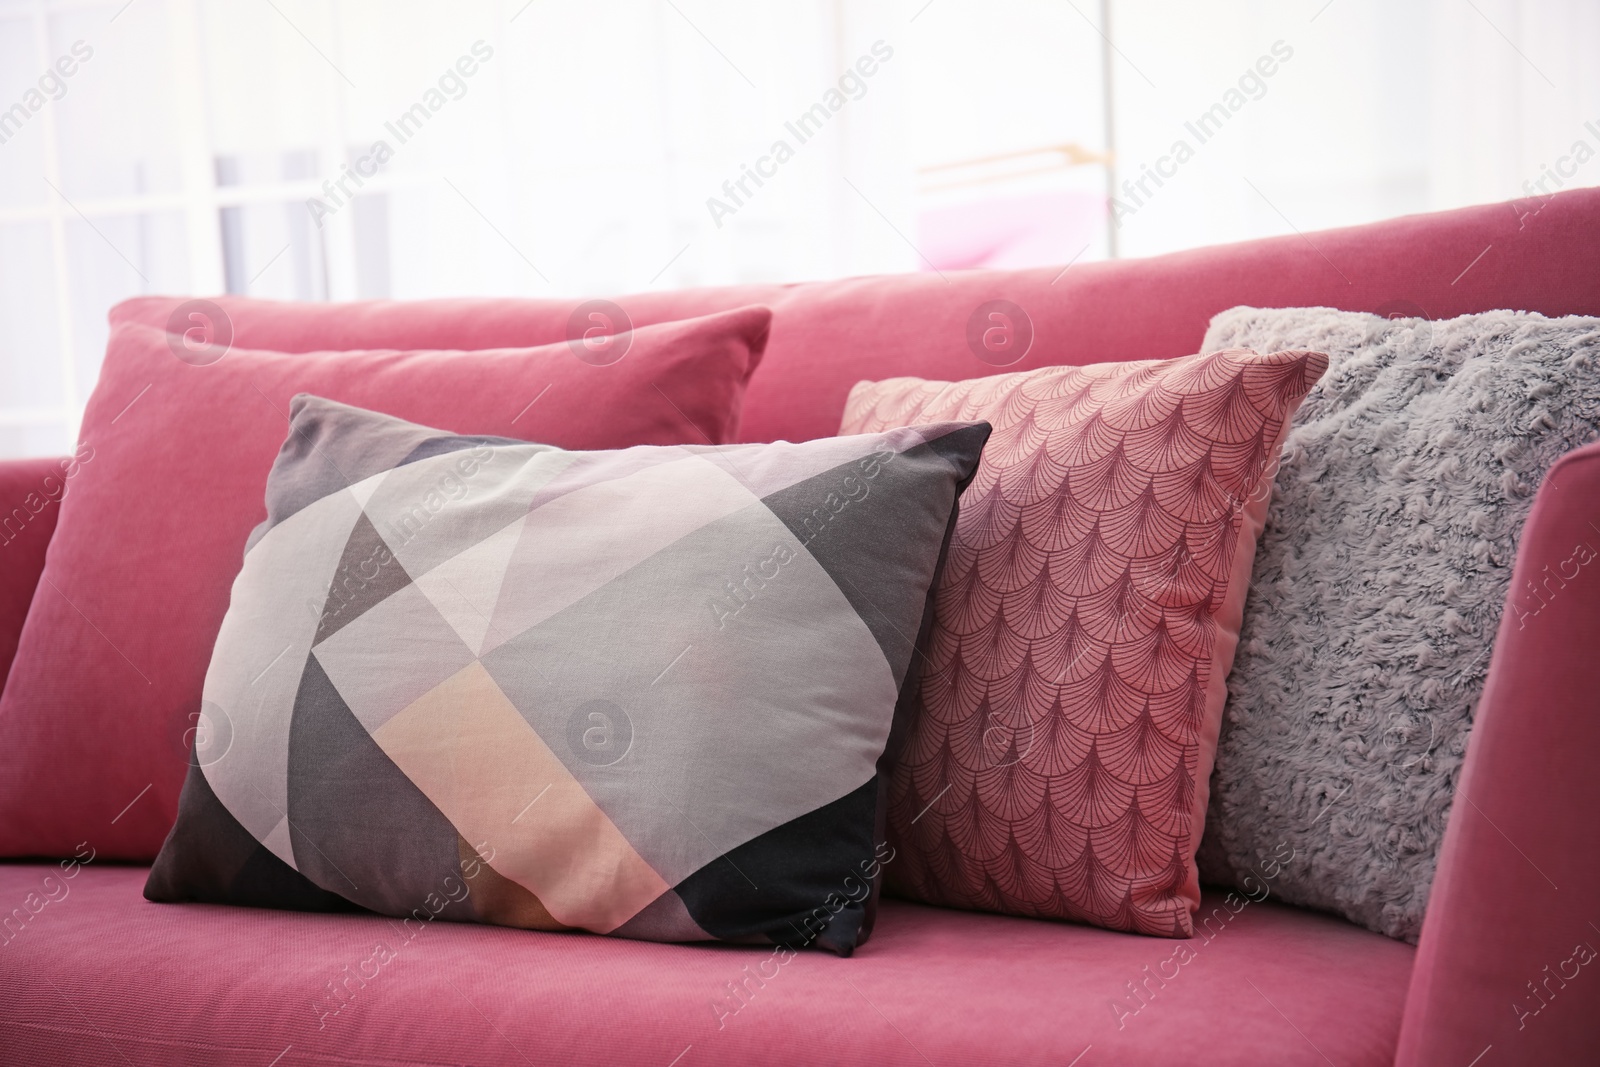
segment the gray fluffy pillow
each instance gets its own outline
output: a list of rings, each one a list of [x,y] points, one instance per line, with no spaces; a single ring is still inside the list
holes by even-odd
[[[1416,942],[1476,704],[1481,693],[1522,527],[1543,474],[1562,454],[1595,438],[1600,419],[1600,319],[1496,311],[1437,323],[1318,308],[1270,310],[1239,307],[1214,317],[1202,348],[1314,349],[1330,356],[1329,370],[1304,403],[1287,438],[1265,529],[1258,546],[1220,739],[1199,866],[1203,880],[1236,885],[1284,844],[1296,851],[1275,882],[1286,901],[1334,911],[1371,930]]]

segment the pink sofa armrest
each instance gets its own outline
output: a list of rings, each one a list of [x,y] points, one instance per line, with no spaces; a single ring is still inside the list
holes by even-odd
[[[1600,1063],[1600,736],[1600,444],[1591,444],[1562,457],[1540,488],[1522,536],[1507,604],[1457,789],[1422,932],[1396,1059],[1399,1066]]]
[[[46,550],[55,527],[58,511],[57,505],[65,485],[64,473],[72,464],[66,459],[0,460],[0,689],[7,677],[31,600],[43,569]]]

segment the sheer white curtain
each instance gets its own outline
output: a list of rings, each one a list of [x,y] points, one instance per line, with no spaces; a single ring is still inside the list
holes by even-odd
[[[1120,180],[1137,176],[1185,139],[1195,152],[1161,188],[1147,180],[1148,195],[1121,217],[1120,244],[1123,255],[1151,254],[1201,244],[1365,222],[1401,214],[1525,196],[1524,187],[1585,138],[1595,150],[1600,146],[1600,7],[1592,0],[1293,0],[1226,0],[1199,5],[1175,0],[1124,0],[1115,5],[1114,36],[1121,56],[1114,65]],[[1186,126],[1218,104],[1237,104],[1202,143]],[[1598,160],[1563,178],[1568,186],[1600,184]],[[1271,76],[1247,77],[1266,56]],[[1241,96],[1226,100],[1244,78]]]
[[[1071,262],[1137,254],[1320,228],[1600,181],[1600,3],[1584,0],[930,0],[453,0],[0,0],[0,455],[67,452],[104,351],[106,308],[137,292],[233,292],[298,300],[493,294],[554,296],[896,271]],[[1107,82],[1115,130],[1115,197],[1107,214]]]
[[[1592,0],[1543,0],[1537,3],[1517,3],[1512,0],[1478,0],[1464,13],[1450,0],[1431,0],[1429,28],[1436,58],[1429,70],[1430,207],[1551,193],[1563,187],[1600,185],[1600,4]]]
[[[97,371],[109,305],[136,292],[231,292],[301,300],[496,294],[545,296],[910,269],[914,166],[907,150],[903,103],[914,10],[894,0],[808,0],[755,6],[726,0],[468,0],[447,5],[416,0],[0,0],[0,454],[65,451]]]

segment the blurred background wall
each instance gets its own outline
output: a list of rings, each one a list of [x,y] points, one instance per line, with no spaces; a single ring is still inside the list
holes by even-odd
[[[0,455],[66,453],[99,364],[109,306],[139,292],[228,293],[311,301],[483,294],[556,296],[894,271],[1063,264],[1368,221],[1600,182],[1600,5],[1589,0],[788,0],[764,4],[700,0],[0,0]]]

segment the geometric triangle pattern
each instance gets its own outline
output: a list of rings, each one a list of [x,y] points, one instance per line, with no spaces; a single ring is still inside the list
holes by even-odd
[[[252,537],[204,686],[209,714],[230,726],[226,752],[196,752],[175,829],[150,878],[151,899],[327,905],[332,899],[400,918],[481,921],[539,929],[580,929],[660,940],[814,942],[847,954],[870,930],[874,880],[881,865],[882,757],[951,522],[990,431],[983,423],[952,423],[798,444],[642,447],[601,454],[450,435],[318,398],[298,398],[290,432],[338,450],[344,486],[329,485],[329,462],[286,450],[268,480],[268,520]],[[274,879],[244,894],[237,875],[251,863]]]
[[[931,632],[889,792],[889,836],[899,858],[887,873],[890,890],[928,903],[1082,922],[1158,936],[1191,937],[1200,894],[1194,856],[1200,841],[1220,719],[1253,557],[1279,450],[1299,402],[1326,370],[1327,358],[1317,353],[1229,351],[1172,360],[1048,368],[950,384],[906,378],[858,385],[848,400],[841,434],[871,433],[909,424],[984,419],[994,433],[962,505],[935,600]]]

